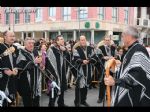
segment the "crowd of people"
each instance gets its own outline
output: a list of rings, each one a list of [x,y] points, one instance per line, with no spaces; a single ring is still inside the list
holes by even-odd
[[[21,96],[23,103],[24,107],[31,106],[40,106],[40,99],[42,91],[46,88],[46,92],[49,97],[49,104],[46,104],[50,107],[55,107],[56,98],[57,100],[58,107],[67,107],[64,101],[64,95],[66,90],[73,87],[74,84],[75,90],[74,104],[77,108],[82,105],[87,107],[90,106],[87,101],[88,89],[99,88],[99,94],[94,97],[98,97],[97,103],[101,103],[105,101],[106,91],[106,86],[110,86],[111,98],[112,106],[150,106],[150,70],[149,47],[144,47],[138,43],[138,32],[135,27],[129,26],[125,30],[122,34],[122,40],[125,46],[118,46],[114,44],[110,36],[106,35],[103,39],[102,44],[94,45],[89,43],[86,39],[86,35],[81,35],[78,41],[74,41],[70,40],[65,42],[63,36],[64,35],[58,35],[53,39],[48,42],[43,38],[37,41],[30,37],[26,37],[23,43],[16,41],[15,37],[15,33],[12,31],[5,31],[0,39],[0,94],[2,106],[7,107],[14,106],[16,103],[17,95]],[[109,60],[116,60],[116,67],[115,71],[110,70],[110,76],[106,78],[105,71]],[[1,93],[6,95],[5,99]]]

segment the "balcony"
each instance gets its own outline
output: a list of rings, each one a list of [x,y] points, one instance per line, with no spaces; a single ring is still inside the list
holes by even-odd
[[[150,19],[137,18],[135,22],[135,25],[143,27],[147,27],[150,28]]]
[[[13,30],[17,32],[26,31],[43,31],[48,30],[52,31],[65,30],[77,30],[79,29],[78,20],[74,20],[70,21],[53,21],[55,22],[49,21],[31,23],[23,24],[25,23],[15,24],[10,24],[10,27],[13,28],[15,29]],[[91,19],[89,20],[81,20],[80,23],[80,28],[83,30],[89,30],[93,29],[98,30],[104,30],[119,31],[120,33],[120,29],[122,31],[121,29],[124,29],[126,25],[125,24],[115,23],[107,21],[101,21],[98,19]],[[9,25],[2,24],[1,26],[0,24],[0,31],[4,31],[8,29]],[[90,27],[88,28],[85,27],[85,23],[88,22],[90,23]],[[98,27],[97,29],[95,25],[96,23],[97,21],[100,25],[99,29]]]

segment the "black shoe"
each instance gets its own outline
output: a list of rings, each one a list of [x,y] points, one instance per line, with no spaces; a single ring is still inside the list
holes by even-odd
[[[94,88],[97,88],[96,85],[91,86]]]
[[[98,99],[97,102],[98,103],[102,103],[104,101],[102,99]]]
[[[90,84],[89,89],[92,89],[92,86]]]
[[[48,107],[55,107],[55,105],[53,104],[49,104]]]
[[[80,103],[86,107],[90,107],[90,105],[86,102],[82,103]]]
[[[62,105],[58,105],[58,107],[68,107],[68,105],[64,104],[60,104]]]
[[[74,100],[74,103],[75,107],[79,107],[79,103],[78,105]]]

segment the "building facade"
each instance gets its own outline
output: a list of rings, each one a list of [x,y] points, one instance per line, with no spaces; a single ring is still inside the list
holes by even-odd
[[[140,38],[141,36],[140,41],[140,42],[144,44],[145,45],[150,45],[150,7],[134,7],[134,19],[135,17],[134,21],[134,25],[138,27],[136,28],[138,28],[140,32]]]
[[[113,40],[115,41],[115,43],[119,44],[121,35],[121,33],[126,26],[131,25],[135,25],[135,13],[134,15],[135,8],[133,7],[1,7],[1,8],[0,31],[4,31],[9,29],[13,30],[16,34],[16,37],[19,39],[24,40],[26,36],[32,37],[36,39],[43,37],[46,39],[53,39],[56,35],[61,34],[64,36],[65,40],[75,40],[79,38],[79,35],[83,34],[86,35],[87,39],[89,42],[97,44],[106,34],[111,35]]]

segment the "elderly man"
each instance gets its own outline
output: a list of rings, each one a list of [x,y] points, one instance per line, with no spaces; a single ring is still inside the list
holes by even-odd
[[[87,102],[86,101],[87,97],[87,93],[88,89],[90,83],[91,85],[92,71],[92,65],[96,64],[98,59],[97,58],[95,55],[93,48],[87,45],[87,41],[85,36],[83,35],[81,36],[80,37],[80,42],[79,40],[80,46],[78,46],[78,47],[74,49],[73,54],[73,58],[75,59],[73,59],[77,67],[78,66],[79,71],[75,77],[78,78],[77,75],[82,75],[80,80],[78,81],[80,82],[79,85],[76,86],[75,93],[75,102],[74,100],[75,106],[80,106],[80,104],[84,105],[85,106],[89,106]]]
[[[105,80],[105,85],[110,86],[116,86],[115,93],[114,91],[114,96],[112,96],[112,106],[150,106],[150,58],[147,51],[146,50],[143,46],[139,44],[138,39],[138,30],[134,27],[130,26],[125,29],[125,30],[122,34],[122,39],[124,43],[125,46],[128,47],[128,50],[124,57],[118,74],[117,75],[117,79],[115,79],[111,76],[107,77],[105,77],[104,82]]]
[[[35,106],[39,106],[39,102],[41,94],[41,76],[39,68],[42,61],[42,59],[39,55],[37,51],[38,50],[34,50],[34,43],[35,41],[31,38],[30,37],[26,37],[25,42],[24,40],[25,49],[21,49],[19,53],[19,55],[17,59],[17,66],[19,70],[18,83],[18,91],[19,93],[22,97],[24,106],[27,107]]]
[[[17,75],[16,77],[18,70],[17,72],[16,65],[16,60],[18,56],[19,53],[16,46],[13,45],[13,44],[15,40],[15,35],[13,31],[5,31],[4,34],[4,43],[1,43],[0,46],[0,53],[1,55],[4,54],[5,51],[11,48],[13,48],[12,51],[14,48],[14,53],[13,51],[9,53],[8,51],[9,56],[8,54],[7,56],[5,52],[5,56],[1,58],[0,62],[0,67],[2,72],[2,76],[0,78],[0,91],[1,89],[4,93],[5,91],[6,96],[8,96],[12,101],[12,103],[14,103],[15,99],[16,89],[16,83]],[[12,104],[8,104],[4,102],[3,106],[11,106]]]

